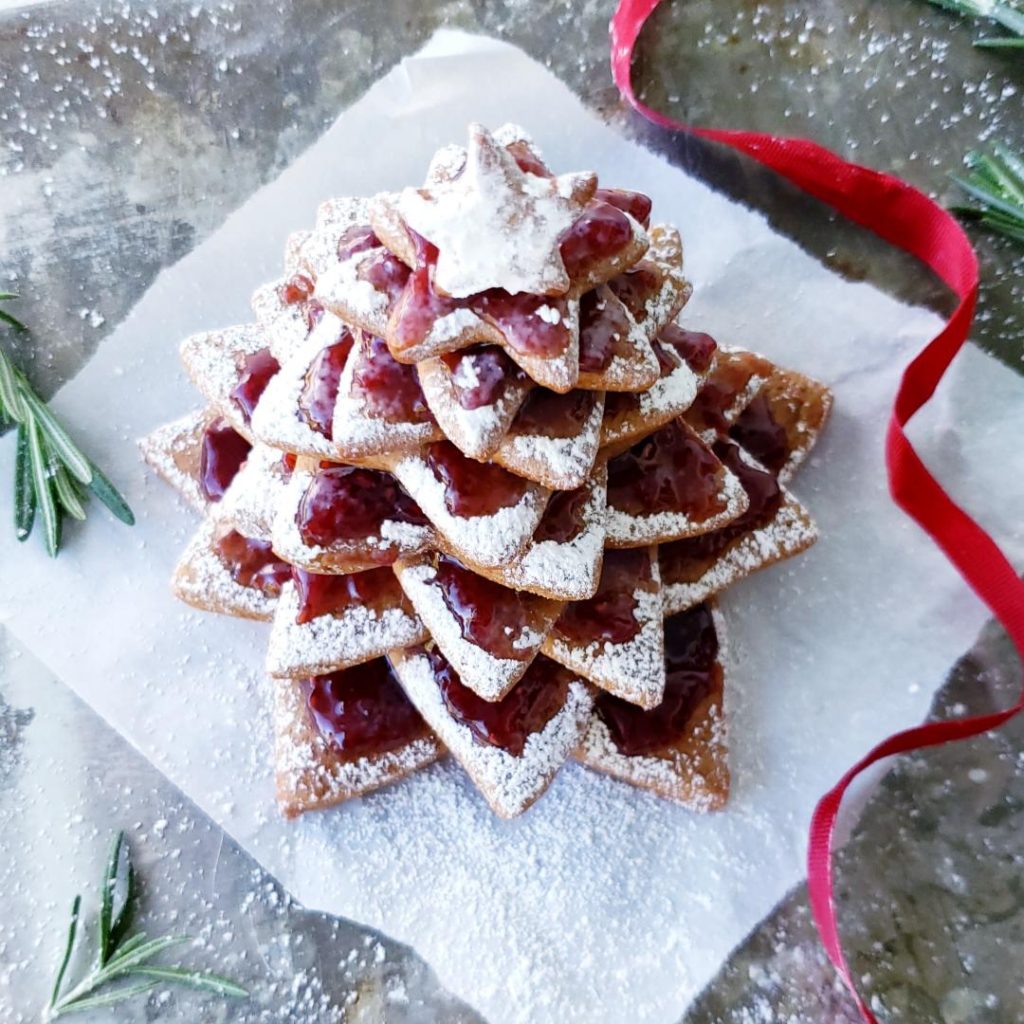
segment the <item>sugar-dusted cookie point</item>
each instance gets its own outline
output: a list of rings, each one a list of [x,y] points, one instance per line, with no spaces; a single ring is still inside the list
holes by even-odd
[[[558,175],[523,128],[469,126],[469,144],[439,148],[420,187],[323,202],[312,228],[289,235],[281,275],[252,296],[256,323],[195,335],[182,345],[183,360],[206,405],[141,441],[144,459],[204,517],[174,572],[173,592],[197,608],[269,622],[266,668],[274,687],[277,798],[286,817],[324,808],[395,782],[450,752],[494,812],[506,818],[520,814],[542,795],[566,759],[703,812],[722,806],[728,793],[725,690],[728,666],[716,596],[733,582],[806,550],[818,533],[789,485],[829,418],[828,388],[759,354],[724,345],[687,321],[683,239],[673,226],[656,222],[652,196],[598,181],[592,172]]]
[[[421,189],[407,188],[396,205],[406,225],[438,249],[434,281],[441,293],[460,299],[494,287],[507,291],[559,295],[568,291],[570,280],[558,248],[562,234],[579,217],[596,187],[596,175],[590,172],[548,177],[522,170],[511,153],[480,124],[470,125],[465,165],[454,179]]]

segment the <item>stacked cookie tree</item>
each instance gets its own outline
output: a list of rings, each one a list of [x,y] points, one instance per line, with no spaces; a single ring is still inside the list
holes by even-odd
[[[814,442],[831,405],[824,386],[675,323],[690,293],[678,231],[651,222],[651,202],[640,193],[599,186],[593,172],[553,175],[524,131],[508,125],[492,134],[474,124],[467,145],[438,151],[421,188],[323,204],[314,230],[291,236],[284,277],[255,293],[255,323],[190,337],[182,347],[185,366],[208,405],[144,440],[146,459],[203,513],[203,521],[173,576],[176,594],[197,608],[272,621],[266,669],[274,684],[278,801],[289,816],[373,790],[451,753],[499,814],[513,816],[533,803],[567,758],[703,810],[721,805],[727,793],[720,624],[713,597],[733,581],[812,544],[815,527],[785,485]]]

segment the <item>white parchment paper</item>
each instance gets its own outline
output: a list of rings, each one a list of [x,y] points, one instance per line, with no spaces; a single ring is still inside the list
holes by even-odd
[[[4,543],[0,609],[9,628],[307,904],[354,917],[416,946],[446,983],[495,1023],[674,1021],[732,948],[801,874],[807,822],[816,797],[873,741],[924,716],[932,694],[985,619],[983,610],[917,530],[900,516],[885,495],[882,432],[900,368],[938,326],[936,317],[829,273],[749,210],[728,201],[602,126],[550,73],[507,45],[448,32],[379,82],[295,163],[227,220],[221,230],[160,278],[55,405],[126,493],[140,521],[129,531],[96,511],[54,564],[44,560],[39,543]],[[335,194],[366,194],[420,180],[434,147],[461,138],[470,119],[526,124],[557,170],[596,168],[606,183],[641,189],[654,197],[656,216],[682,228],[695,295],[685,320],[729,343],[748,345],[830,382],[838,398],[833,424],[795,488],[816,515],[824,537],[809,555],[738,585],[725,601],[731,645],[728,691],[735,794],[725,812],[702,818],[570,765],[531,812],[511,824],[496,820],[455,767],[443,764],[374,797],[287,825],[273,808],[268,686],[260,670],[266,627],[192,612],[171,600],[167,580],[193,520],[168,489],[145,473],[133,441],[196,403],[176,360],[179,340],[192,331],[245,320],[253,287],[278,275],[286,233],[312,223],[318,200]],[[965,354],[917,433],[930,462],[1022,561],[1019,511],[1024,494],[1017,449],[1024,427],[1024,386],[1007,370],[974,350]],[[0,487],[0,521],[10,521],[10,489]]]

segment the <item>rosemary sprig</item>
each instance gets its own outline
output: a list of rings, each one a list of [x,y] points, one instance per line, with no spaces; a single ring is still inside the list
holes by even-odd
[[[86,515],[85,498],[90,491],[123,523],[134,525],[134,515],[122,496],[94,462],[83,453],[57,418],[32,388],[27,378],[0,348],[0,426],[17,425],[15,468],[15,531],[19,541],[27,540],[38,518],[42,522],[47,552],[56,557],[60,547],[64,516],[83,520]],[[14,315],[0,308],[0,321],[19,332],[28,329]],[[16,299],[14,292],[0,292],[0,302]]]
[[[958,206],[953,208],[955,212],[978,221],[1017,241],[1024,242],[1024,156],[1015,153],[1005,145],[995,144],[991,153],[972,151],[967,155],[966,162],[971,172],[966,177],[952,176],[958,185],[981,204],[980,206]]]
[[[75,896],[66,941],[50,999],[43,1012],[43,1021],[50,1021],[74,1012],[118,1004],[163,984],[175,984],[228,997],[241,998],[249,995],[245,989],[225,977],[184,967],[151,964],[152,959],[169,948],[190,941],[186,936],[171,936],[149,939],[141,931],[128,935],[134,907],[135,878],[125,834],[120,831],[115,838],[102,881],[100,910],[97,921],[97,949],[93,965],[84,978],[66,992],[61,992],[78,933],[81,916],[81,896]],[[103,992],[97,990],[112,983],[116,986]]]
[[[963,16],[988,19],[1000,25],[1009,31],[1010,35],[988,36],[976,39],[974,45],[980,47],[1004,49],[1024,48],[1024,8],[1018,0],[928,0],[933,5]]]

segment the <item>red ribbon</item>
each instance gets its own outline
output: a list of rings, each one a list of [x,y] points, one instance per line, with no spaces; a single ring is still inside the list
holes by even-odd
[[[611,70],[620,93],[642,115],[661,126],[690,133],[740,150],[895,246],[916,256],[936,273],[958,297],[958,306],[944,327],[906,367],[894,401],[884,450],[892,499],[927,532],[966,581],[1005,628],[1024,659],[1024,584],[991,537],[957,506],[923,464],[903,431],[906,424],[928,400],[968,336],[978,293],[978,263],[970,243],[956,219],[922,193],[899,179],[849,162],[811,141],[752,132],[689,127],[653,110],[637,99],[631,85],[631,59],[640,30],[661,0],[620,0],[611,22]],[[900,732],[877,745],[850,769],[819,802],[811,820],[807,866],[810,903],[823,946],[869,1024],[878,1022],[858,993],[845,958],[837,929],[831,858],[835,825],[843,796],[852,781],[869,766],[888,756],[975,736],[999,726],[1024,709],[1024,689],[1017,704],[1005,710],[971,718],[934,722]]]

